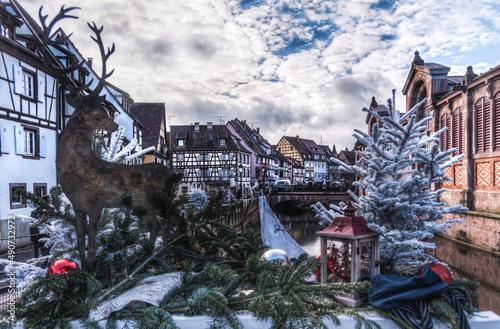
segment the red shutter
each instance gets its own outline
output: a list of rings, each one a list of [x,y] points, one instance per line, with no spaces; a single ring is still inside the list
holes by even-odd
[[[494,121],[495,119],[494,128],[494,149],[495,151],[500,150],[500,93],[498,93],[495,98],[494,101]]]
[[[491,112],[490,99],[486,98],[483,98],[484,118],[484,152],[487,152],[491,150]]]
[[[462,154],[463,152],[462,144],[463,128],[463,120],[462,109],[458,108],[453,112],[452,119],[453,130],[452,135],[452,147],[457,149],[458,154]]]
[[[476,114],[476,153],[480,153],[489,151],[490,149],[491,140],[490,136],[491,130],[491,123],[490,116],[491,114],[489,100],[488,98],[483,98],[477,102],[475,106]]]
[[[483,121],[482,117],[483,117],[482,105],[480,101],[475,104],[475,136],[475,141],[476,153],[484,152],[483,151]]]
[[[441,150],[444,151],[450,149],[450,143],[451,145],[450,136],[450,119],[448,114],[445,114],[441,116],[440,128],[442,129],[446,127],[448,127],[448,129],[441,134],[440,137]]]

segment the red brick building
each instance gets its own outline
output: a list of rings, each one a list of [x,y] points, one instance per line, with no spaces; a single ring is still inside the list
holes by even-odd
[[[448,76],[449,67],[434,63],[425,63],[416,51],[414,60],[402,93],[406,96],[406,112],[423,98],[427,98],[427,105],[416,114],[421,118],[425,116],[430,116],[434,119],[429,123],[429,131],[434,132],[444,127],[448,127],[447,131],[441,135],[440,144],[442,150],[456,148],[459,154],[464,154],[465,158],[460,162],[449,168],[446,173],[453,181],[443,185],[450,191],[443,195],[443,200],[450,204],[460,203],[472,210],[496,212],[500,211],[500,65],[480,75],[474,74],[473,69],[469,66],[463,76]]]

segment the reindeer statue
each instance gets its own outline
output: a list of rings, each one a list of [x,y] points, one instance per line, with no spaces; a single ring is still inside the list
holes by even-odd
[[[98,29],[94,23],[88,25],[96,36],[91,38],[99,45],[102,61],[102,74],[96,87],[86,94],[92,82],[82,88],[69,87],[71,91],[67,98],[68,103],[76,109],[68,122],[61,136],[56,160],[57,178],[64,192],[74,207],[79,252],[83,267],[92,268],[96,258],[96,237],[98,230],[98,224],[103,208],[113,208],[121,206],[123,194],[134,194],[136,204],[148,210],[143,219],[149,227],[150,241],[154,243],[159,231],[159,224],[157,216],[161,211],[151,197],[161,189],[170,189],[175,180],[174,175],[167,167],[159,164],[127,165],[108,162],[96,157],[91,146],[92,137],[96,129],[104,130],[110,132],[117,129],[117,125],[103,105],[106,96],[99,96],[105,84],[105,80],[114,72],[107,73],[106,62],[114,51],[114,47],[105,51],[101,37],[102,27]],[[77,18],[66,14],[77,7],[65,9],[64,5],[57,16],[46,26],[45,21],[48,16],[42,16],[42,7],[39,14],[43,30],[43,47],[42,55],[44,62],[51,72],[57,75],[68,73],[80,67],[83,63],[76,64],[67,68],[56,67],[50,59],[49,47],[57,46],[62,40],[52,40],[50,33],[55,23],[62,18]],[[85,251],[86,234],[88,239],[88,265]]]

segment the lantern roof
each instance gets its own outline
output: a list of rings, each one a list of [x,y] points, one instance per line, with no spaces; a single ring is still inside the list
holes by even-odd
[[[361,216],[355,216],[356,209],[348,200],[346,204],[341,210],[344,212],[344,216],[339,216],[335,218],[329,226],[322,231],[316,233],[320,236],[325,237],[338,237],[343,238],[354,239],[369,236],[373,236],[377,235],[377,233],[368,228],[366,220]]]

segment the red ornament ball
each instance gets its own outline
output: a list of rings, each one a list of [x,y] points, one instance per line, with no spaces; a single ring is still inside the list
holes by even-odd
[[[423,276],[423,268],[426,266],[430,266],[433,271],[440,276],[442,280],[446,283],[450,285],[453,284],[453,277],[450,271],[447,267],[442,264],[432,262],[422,266],[417,273],[418,276]]]
[[[77,263],[72,260],[64,258],[57,260],[50,265],[48,269],[46,274],[47,276],[65,274],[73,271],[80,270],[80,269]]]

